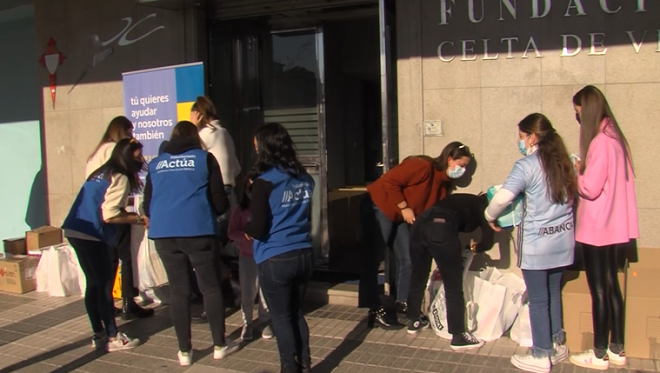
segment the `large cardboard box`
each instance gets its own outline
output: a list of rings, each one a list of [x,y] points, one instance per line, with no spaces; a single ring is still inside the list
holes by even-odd
[[[628,281],[626,303],[625,349],[627,357],[650,359],[660,359],[660,249],[638,249],[639,261],[630,265]]]
[[[564,327],[567,337],[567,345],[571,352],[581,352],[593,348],[593,332],[592,303],[591,296],[587,281],[585,272],[566,271],[564,277],[564,286],[562,292],[562,296],[564,323]],[[626,288],[626,273],[619,273],[619,281],[622,291]],[[625,352],[629,353],[627,347]]]
[[[27,293],[36,289],[36,269],[39,261],[38,257],[20,255],[16,255],[11,257],[0,260],[0,291],[2,291],[19,294]]]
[[[4,252],[5,256],[18,255],[26,255],[26,241],[24,237],[20,237],[18,238],[12,238],[3,240]]]
[[[43,226],[26,232],[26,245],[27,251],[31,251],[46,247],[55,245],[59,244],[63,242],[62,235],[62,229],[50,226]]]

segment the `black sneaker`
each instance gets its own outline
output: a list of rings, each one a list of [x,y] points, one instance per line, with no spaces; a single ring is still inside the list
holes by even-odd
[[[414,320],[409,320],[408,323],[407,333],[413,335],[417,334],[418,333],[424,328],[423,324],[421,320],[417,320],[413,321]]]
[[[466,350],[477,349],[483,346],[485,342],[478,339],[470,333],[466,333],[458,334],[453,335],[450,347],[453,351],[462,351]]]

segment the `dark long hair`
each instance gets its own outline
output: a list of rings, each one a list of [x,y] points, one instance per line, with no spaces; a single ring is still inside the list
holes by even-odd
[[[89,176],[87,180],[90,180],[99,177],[110,180],[113,174],[118,173],[127,177],[129,182],[131,192],[138,192],[142,185],[138,174],[145,169],[145,163],[143,158],[135,160],[134,153],[136,150],[140,150],[144,147],[140,142],[133,138],[120,140],[115,147],[108,161]]]
[[[274,167],[280,168],[291,176],[296,177],[307,172],[297,158],[295,146],[286,128],[278,123],[266,123],[258,128],[254,137],[257,143],[257,159],[248,175],[253,180]]]
[[[204,149],[205,146],[200,136],[197,128],[192,122],[183,120],[177,123],[173,129],[170,138],[170,142],[181,141],[198,145],[200,149]]]
[[[606,118],[610,120],[603,131],[607,135],[617,140],[620,145],[628,163],[633,169],[633,164],[629,145],[603,93],[596,87],[588,85],[576,93],[573,98],[573,105],[581,107],[580,122],[580,153],[584,160],[580,165],[580,174],[584,174],[584,172],[588,166],[587,161],[587,155],[591,143],[601,130],[601,125]],[[628,170],[626,167],[626,177],[628,177]]]
[[[130,134],[133,128],[133,124],[129,119],[124,116],[118,116],[111,120],[107,128],[100,141],[95,148],[88,158],[88,161],[92,159],[102,145],[107,143],[114,142],[116,143],[123,139],[130,138],[131,136]]]
[[[424,155],[420,155],[410,156],[405,159],[413,158],[417,158],[426,160],[432,164],[437,171],[446,171],[448,167],[448,161],[450,157],[455,160],[460,158],[467,157],[472,158],[472,154],[470,150],[467,146],[460,142],[454,141],[445,146],[439,156],[434,158]]]
[[[571,202],[577,196],[577,182],[574,169],[568,152],[562,138],[556,131],[547,117],[542,114],[536,113],[528,115],[517,125],[520,131],[529,135],[534,134],[538,142],[536,145],[538,148],[537,152],[543,169],[545,173],[549,196],[554,203],[560,204]]]
[[[245,210],[249,208],[251,200],[248,196],[251,190],[251,183],[249,178],[245,177],[243,181],[240,185],[242,185],[238,189],[238,205],[241,210]]]

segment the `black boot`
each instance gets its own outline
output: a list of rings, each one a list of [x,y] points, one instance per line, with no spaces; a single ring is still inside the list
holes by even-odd
[[[406,316],[407,314],[407,302],[396,302],[397,304],[397,313]]]
[[[375,327],[379,327],[385,330],[397,330],[403,328],[403,325],[398,322],[398,320],[393,320],[389,317],[383,307],[378,308],[380,309],[371,310],[369,313],[368,323],[368,327],[372,328]]]
[[[286,366],[282,365],[281,368],[280,373],[299,373],[299,367],[296,365],[288,365]]]
[[[121,316],[122,320],[132,320],[138,318],[145,318],[153,316],[155,312],[153,309],[146,309],[141,307],[136,304],[133,298],[123,298],[123,305],[122,312]]]
[[[312,372],[311,365],[312,367],[311,361],[303,361],[300,365],[301,369],[301,373],[310,373]]]

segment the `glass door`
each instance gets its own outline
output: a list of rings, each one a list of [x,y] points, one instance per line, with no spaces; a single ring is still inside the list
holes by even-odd
[[[241,59],[238,63],[237,82],[243,97],[241,108],[244,126],[250,127],[249,133],[253,133],[254,127],[260,123],[277,122],[286,127],[296,145],[298,157],[316,182],[312,208],[312,234],[316,259],[321,260],[327,256],[328,245],[326,213],[327,207],[325,144],[323,70],[323,34],[320,28],[303,29],[259,33],[259,37],[249,36],[241,38],[238,46]]]

